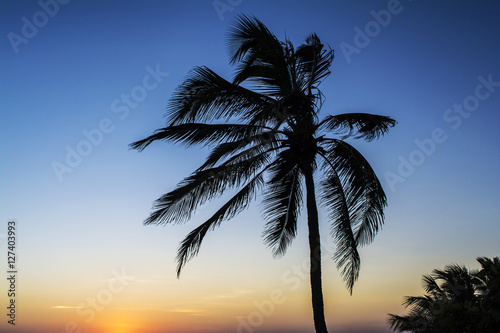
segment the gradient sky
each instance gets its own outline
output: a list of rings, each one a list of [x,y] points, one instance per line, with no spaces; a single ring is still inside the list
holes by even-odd
[[[225,35],[236,13],[254,14],[281,39],[288,37],[296,46],[312,31],[336,51],[331,74],[321,86],[326,98],[322,114],[361,111],[392,116],[399,124],[376,142],[351,141],[371,162],[388,195],[385,226],[371,245],[362,249],[361,275],[350,297],[330,257],[334,249],[328,234],[328,225],[322,213],[325,310],[330,331],[342,333],[386,333],[386,313],[405,313],[400,304],[405,295],[422,295],[421,276],[452,262],[476,268],[476,256],[499,256],[500,142],[500,43],[500,4],[496,1],[253,1],[249,0],[191,1],[5,1],[0,1],[0,111],[0,242],[0,266],[6,272],[6,236],[8,220],[17,220],[18,246],[17,326],[8,325],[2,309],[1,332],[33,333],[90,332],[100,333],[313,332],[309,285],[307,277],[307,230],[302,222],[296,239],[285,257],[275,260],[260,238],[263,228],[258,203],[207,236],[199,255],[187,265],[179,281],[175,274],[176,247],[186,234],[217,208],[217,204],[206,204],[188,224],[164,227],[142,226],[154,200],[195,169],[207,151],[157,143],[142,153],[128,150],[128,144],[146,136],[164,124],[164,111],[171,93],[194,65],[206,65],[230,80],[232,71],[225,48]],[[1,309],[8,303],[6,279],[0,279]]]

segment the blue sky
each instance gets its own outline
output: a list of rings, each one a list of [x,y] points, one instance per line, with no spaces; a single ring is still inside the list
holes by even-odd
[[[473,267],[477,256],[498,256],[500,179],[499,124],[500,89],[499,4],[495,1],[226,1],[1,1],[0,6],[0,71],[1,75],[0,164],[0,239],[4,247],[7,221],[15,218],[19,227],[19,270],[23,280],[21,297],[31,318],[42,317],[46,330],[61,331],[65,321],[73,321],[89,332],[104,332],[109,322],[123,320],[122,332],[160,332],[166,325],[185,332],[236,331],[239,319],[254,311],[256,301],[263,300],[276,288],[288,292],[286,301],[259,327],[263,332],[298,327],[311,328],[307,282],[292,292],[282,275],[307,257],[306,232],[304,226],[286,257],[276,261],[260,240],[263,224],[256,204],[209,236],[198,258],[189,263],[181,280],[175,278],[175,253],[178,242],[218,206],[209,204],[185,226],[143,227],[142,220],[150,213],[151,203],[192,171],[203,159],[206,150],[157,143],[140,154],[127,148],[129,143],[144,137],[164,124],[164,111],[172,92],[193,66],[206,65],[228,79],[232,78],[224,37],[236,13],[255,14],[281,39],[288,38],[297,46],[312,31],[336,51],[331,74],[321,86],[326,98],[322,114],[361,111],[392,116],[399,124],[376,142],[351,141],[366,156],[379,176],[388,197],[385,226],[372,245],[363,249],[361,277],[350,298],[331,261],[325,257],[325,292],[328,324],[340,332],[359,329],[383,332],[386,312],[402,313],[402,296],[421,294],[420,276],[454,261]],[[107,280],[123,269],[135,277],[89,324],[74,309],[104,288]],[[156,315],[157,311],[170,311],[172,322],[158,322],[142,312]],[[19,330],[33,331],[33,320],[20,320]],[[144,318],[132,324],[128,317]],[[359,308],[366,320],[359,323]],[[329,231],[324,225],[326,243]]]

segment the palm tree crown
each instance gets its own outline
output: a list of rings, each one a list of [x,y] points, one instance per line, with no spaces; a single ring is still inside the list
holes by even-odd
[[[230,219],[247,207],[257,193],[262,193],[263,217],[266,221],[263,238],[276,257],[284,254],[297,233],[297,223],[305,195],[308,220],[310,248],[319,250],[319,233],[315,186],[319,187],[319,198],[328,211],[331,224],[331,233],[338,246],[334,257],[351,293],[359,273],[360,261],[358,247],[370,243],[382,224],[386,199],[380,183],[367,161],[355,148],[343,140],[348,137],[361,138],[370,141],[387,132],[396,122],[388,117],[362,113],[329,115],[320,120],[319,114],[324,99],[318,85],[330,74],[329,68],[334,57],[334,51],[323,45],[317,35],[312,34],[297,48],[288,40],[281,42],[257,18],[241,15],[230,30],[228,41],[231,63],[236,67],[233,81],[228,81],[204,66],[194,68],[174,93],[167,110],[167,124],[148,137],[132,144],[132,148],[142,150],[155,141],[163,140],[191,145],[200,144],[209,145],[211,151],[205,162],[173,190],[157,199],[145,224],[181,223],[189,220],[196,207],[219,196],[228,189],[235,189],[235,194],[228,200],[207,220],[188,234],[179,247],[177,257],[179,275],[186,262],[197,254],[207,232],[219,226],[222,221]],[[313,307],[321,307],[321,311],[315,311],[315,322],[318,332],[326,332],[326,326],[319,329],[317,322],[323,320],[316,312],[322,312],[321,273],[318,259],[311,255],[311,282],[313,290]],[[313,176],[317,170],[322,178],[315,183]]]

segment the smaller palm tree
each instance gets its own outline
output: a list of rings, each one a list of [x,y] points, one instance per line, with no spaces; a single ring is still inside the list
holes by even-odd
[[[483,257],[477,259],[482,267],[481,271],[467,269],[466,267],[455,264],[447,266],[442,270],[436,268],[431,275],[423,276],[424,289],[426,293],[424,296],[414,296],[406,297],[403,306],[411,308],[408,314],[404,316],[389,314],[388,322],[393,331],[404,332],[427,333],[433,332],[446,333],[482,332],[487,333],[499,332],[500,316],[499,299],[500,262],[498,256],[492,260]]]
[[[477,281],[478,283],[477,288],[479,292],[479,296],[483,312],[484,313],[478,326],[482,328],[489,328],[484,332],[500,332],[500,258],[498,257],[491,259],[485,257],[476,258],[481,265],[482,268],[477,275]]]

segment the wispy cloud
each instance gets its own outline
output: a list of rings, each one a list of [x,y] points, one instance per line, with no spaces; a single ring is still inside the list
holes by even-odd
[[[207,311],[205,310],[194,308],[163,308],[159,306],[155,305],[146,305],[142,307],[119,307],[115,308],[116,310],[135,311],[146,311],[151,312],[153,311],[166,312],[181,313],[191,315],[195,315],[200,316],[207,315]]]
[[[71,306],[59,305],[55,305],[57,306],[52,306],[49,308],[54,309],[78,309],[83,307],[81,306]]]
[[[187,308],[176,308],[172,309],[168,309],[164,310],[167,312],[171,312],[187,314],[192,315],[206,315],[206,311],[204,310],[195,309]]]
[[[211,299],[227,299],[238,298],[242,296],[243,295],[251,294],[257,291],[253,290],[245,289],[234,289],[227,293],[209,296],[205,297]]]

